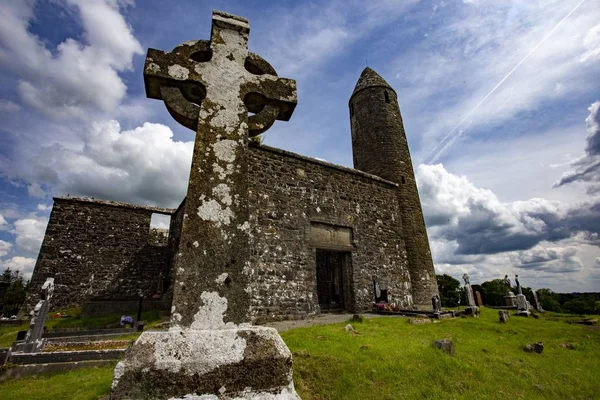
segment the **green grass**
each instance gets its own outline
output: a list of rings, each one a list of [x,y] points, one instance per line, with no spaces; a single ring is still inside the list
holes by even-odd
[[[571,323],[579,317],[545,313],[539,319],[511,317],[506,325],[498,323],[497,311],[483,308],[480,319],[454,319],[432,324],[410,325],[405,318],[375,318],[352,324],[359,335],[345,333],[345,323],[296,329],[281,334],[294,356],[294,379],[296,388],[303,400],[318,399],[572,399],[592,399],[600,396],[600,329]],[[109,392],[114,367],[106,367],[76,371],[52,376],[28,378],[0,383],[0,399],[95,399]],[[432,340],[451,337],[456,345],[456,354],[452,357],[432,347]],[[523,345],[541,340],[545,347],[542,354],[523,353]],[[562,348],[559,344],[568,342],[575,345],[575,351]]]
[[[27,330],[29,327],[29,325],[22,325],[18,326],[6,326],[0,327],[0,348],[11,347],[12,343],[16,340],[17,332],[23,330]]]
[[[102,396],[109,394],[113,375],[114,365],[106,367],[98,368],[87,368],[54,375],[44,375],[40,376],[7,381],[0,383],[0,398],[4,400],[23,400],[27,399],[46,400],[71,399],[76,400],[88,400],[97,399]]]
[[[497,310],[483,309],[480,319],[463,319],[443,320],[437,324],[415,325],[408,324],[406,319],[394,318],[365,319],[364,323],[355,323],[354,328],[361,334],[354,336],[346,333],[342,324],[297,329],[282,333],[282,337],[294,355],[294,379],[296,387],[303,399],[477,399],[591,399],[600,397],[600,331],[584,326],[569,324],[552,314],[542,315],[539,320],[533,318],[511,317],[506,325],[498,323]],[[446,355],[432,346],[433,339],[453,338],[457,353],[453,356]],[[544,342],[543,354],[523,353],[522,346],[535,341]],[[559,346],[565,342],[576,344],[576,350],[568,350]]]

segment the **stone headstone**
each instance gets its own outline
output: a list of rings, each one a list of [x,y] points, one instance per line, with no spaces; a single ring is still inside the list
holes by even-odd
[[[441,313],[442,309],[440,296],[436,293],[433,297],[432,295],[432,306],[433,312],[438,314]]]
[[[476,305],[480,307],[484,305],[483,304],[480,292],[478,291],[476,291],[475,294],[475,299]]]
[[[504,323],[506,323],[509,318],[509,312],[504,310],[499,310],[498,312],[499,318],[499,322]]]
[[[468,274],[464,273],[463,278],[465,283],[464,288],[466,294],[467,302],[467,306],[465,310],[465,315],[474,316],[476,317],[479,316],[479,309],[475,301],[473,292]]]
[[[530,314],[529,308],[529,304],[524,294],[519,294],[516,296],[517,310],[517,315],[522,316],[529,316]]]
[[[251,244],[248,204],[248,137],[257,135],[268,129],[276,119],[288,121],[295,107],[297,98],[295,81],[278,77],[275,71],[264,59],[248,51],[249,22],[244,18],[214,10],[210,41],[195,40],[183,43],[170,52],[148,49],[144,72],[147,97],[163,100],[168,110],[177,122],[195,131],[196,135],[180,240],[173,266],[174,289],[169,332],[145,331],[116,366],[110,399],[177,398],[196,396],[210,398],[261,398],[298,399],[292,382],[291,353],[274,328],[251,326],[249,278],[250,252]]]
[[[515,281],[517,288],[517,294],[523,294],[522,292],[522,288],[519,281],[518,276],[519,275],[515,275]]]
[[[50,300],[54,291],[54,278],[47,278],[41,289],[40,295],[40,299],[30,314],[31,314],[30,327],[25,336],[24,343],[19,343],[14,349],[15,352],[35,353],[42,350],[43,344],[42,336],[44,332],[44,327],[50,305]]]
[[[533,308],[539,312],[544,312],[544,311],[540,302],[538,298],[537,293],[535,290],[532,290],[532,296],[533,304]]]
[[[505,296],[506,301],[506,305],[510,307],[514,307],[517,306],[516,297],[512,291],[509,291],[507,294],[506,298]]]

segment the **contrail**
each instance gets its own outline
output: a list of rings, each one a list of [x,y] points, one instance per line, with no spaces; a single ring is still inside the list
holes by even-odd
[[[426,164],[435,162],[443,152],[451,146],[454,142],[457,139],[463,134],[462,130],[452,137],[451,137],[456,130],[461,125],[484,103],[486,99],[496,91],[499,86],[503,83],[528,59],[547,39],[558,28],[587,0],[581,0],[562,20],[558,22],[528,54],[503,78],[494,87],[473,109],[466,114],[463,118],[431,151],[425,161]],[[450,140],[446,143],[436,152],[436,150],[451,136]]]

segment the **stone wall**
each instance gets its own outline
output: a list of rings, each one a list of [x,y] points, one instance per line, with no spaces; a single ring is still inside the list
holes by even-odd
[[[136,297],[140,289],[147,298],[156,293],[160,283],[159,277],[161,272],[166,276],[172,252],[165,235],[157,231],[150,232],[150,221],[152,213],[172,214],[175,210],[80,198],[54,198],[54,204],[49,220],[44,239],[31,281],[31,288],[40,288],[47,277],[55,277],[55,290],[52,302],[52,309],[81,305],[85,299],[110,297],[125,298]],[[26,300],[26,312],[32,309],[39,296],[36,290],[30,290]]]
[[[372,277],[376,276],[389,287],[389,301],[398,303],[406,307],[412,305],[411,286],[403,240],[396,184],[368,174],[264,146],[251,146],[249,158],[250,223],[252,228],[251,287],[254,320],[258,322],[270,319],[299,318],[318,311],[316,280],[316,248],[347,251],[351,254],[344,284],[346,309],[351,312],[369,310],[374,299]],[[341,237],[346,232],[351,232],[351,246],[341,246],[332,239],[319,239],[319,235],[311,235],[311,231],[318,232],[318,225],[337,227]]]

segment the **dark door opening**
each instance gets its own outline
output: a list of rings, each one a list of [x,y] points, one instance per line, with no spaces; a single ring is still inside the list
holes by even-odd
[[[349,253],[345,252],[322,250],[316,249],[316,265],[317,283],[318,301],[322,311],[344,309],[344,294],[343,289],[345,262],[346,264]]]

